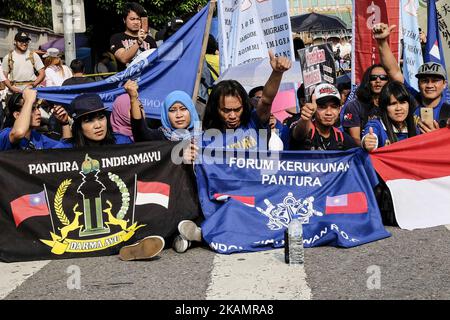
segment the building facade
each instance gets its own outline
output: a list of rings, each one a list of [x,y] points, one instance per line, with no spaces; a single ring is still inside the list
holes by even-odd
[[[0,58],[3,58],[8,52],[14,48],[13,44],[15,35],[19,30],[27,32],[31,38],[30,47],[31,50],[37,50],[40,45],[52,40],[63,37],[62,35],[54,33],[52,29],[37,27],[19,22],[0,18]]]
[[[352,0],[289,0],[290,10],[290,15],[292,16],[304,14],[314,12],[322,14],[330,15],[334,15],[338,17],[344,21],[348,25],[346,26],[351,26],[352,18]]]

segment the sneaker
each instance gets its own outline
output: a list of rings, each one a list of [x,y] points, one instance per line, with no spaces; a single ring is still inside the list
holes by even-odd
[[[185,239],[191,241],[196,241],[200,242],[202,241],[202,237],[201,228],[196,225],[193,221],[187,220],[182,220],[178,225],[178,229],[180,233],[184,238]]]
[[[172,245],[173,249],[178,253],[182,253],[186,252],[191,245],[191,243],[190,241],[185,239],[182,235],[179,235],[175,237]]]
[[[164,248],[165,242],[163,238],[159,236],[148,236],[131,245],[125,246],[120,249],[119,254],[119,259],[126,261],[136,260],[149,259],[159,254],[162,250]]]

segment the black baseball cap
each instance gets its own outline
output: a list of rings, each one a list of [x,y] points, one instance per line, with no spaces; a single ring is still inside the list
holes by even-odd
[[[91,93],[83,94],[76,97],[71,103],[71,107],[72,115],[73,119],[77,119],[84,115],[91,113],[100,111],[106,109],[99,95]]]
[[[16,41],[23,42],[27,42],[31,40],[31,39],[28,34],[22,31],[20,32],[19,32],[15,35],[14,40]]]

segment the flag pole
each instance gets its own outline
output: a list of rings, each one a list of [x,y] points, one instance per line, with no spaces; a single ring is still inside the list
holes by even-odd
[[[135,174],[135,178],[134,191],[134,199],[133,206],[132,219],[132,223],[130,224],[134,224],[135,207],[136,203],[136,196],[137,180],[137,174]]]
[[[203,67],[203,62],[205,55],[211,26],[212,18],[216,4],[217,0],[211,0],[210,3],[207,20],[204,34],[202,47],[198,65],[197,76],[193,93],[192,100],[196,102],[198,94],[200,83]]]
[[[47,205],[50,215],[51,222],[53,229],[53,233],[55,233],[55,228],[52,216],[51,207],[50,207],[48,195],[46,187],[45,183],[44,185],[43,183],[45,194]]]

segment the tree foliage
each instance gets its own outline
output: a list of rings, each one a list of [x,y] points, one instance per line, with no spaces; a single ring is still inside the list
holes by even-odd
[[[5,19],[14,20],[41,27],[45,27],[52,28],[52,23],[51,0],[0,0],[0,17]],[[151,26],[157,29],[161,27],[174,16],[185,17],[197,11],[198,7],[203,7],[209,0],[134,0],[139,3],[147,10]],[[97,19],[93,21],[86,21],[91,24],[102,23],[98,17],[109,17],[101,13],[111,13],[120,15],[127,0],[99,0],[95,1],[89,0],[84,0],[85,10],[95,10]]]
[[[199,7],[202,7],[207,4],[208,0],[142,0],[140,1],[135,1],[143,6],[147,11],[149,18],[149,20],[154,27],[159,28],[173,17],[185,17],[197,11]],[[97,0],[98,9],[109,10],[113,7],[117,14],[121,14],[122,11],[127,0]]]
[[[0,0],[0,17],[4,19],[13,20],[32,25],[42,27],[52,28],[52,23],[51,0]]]

